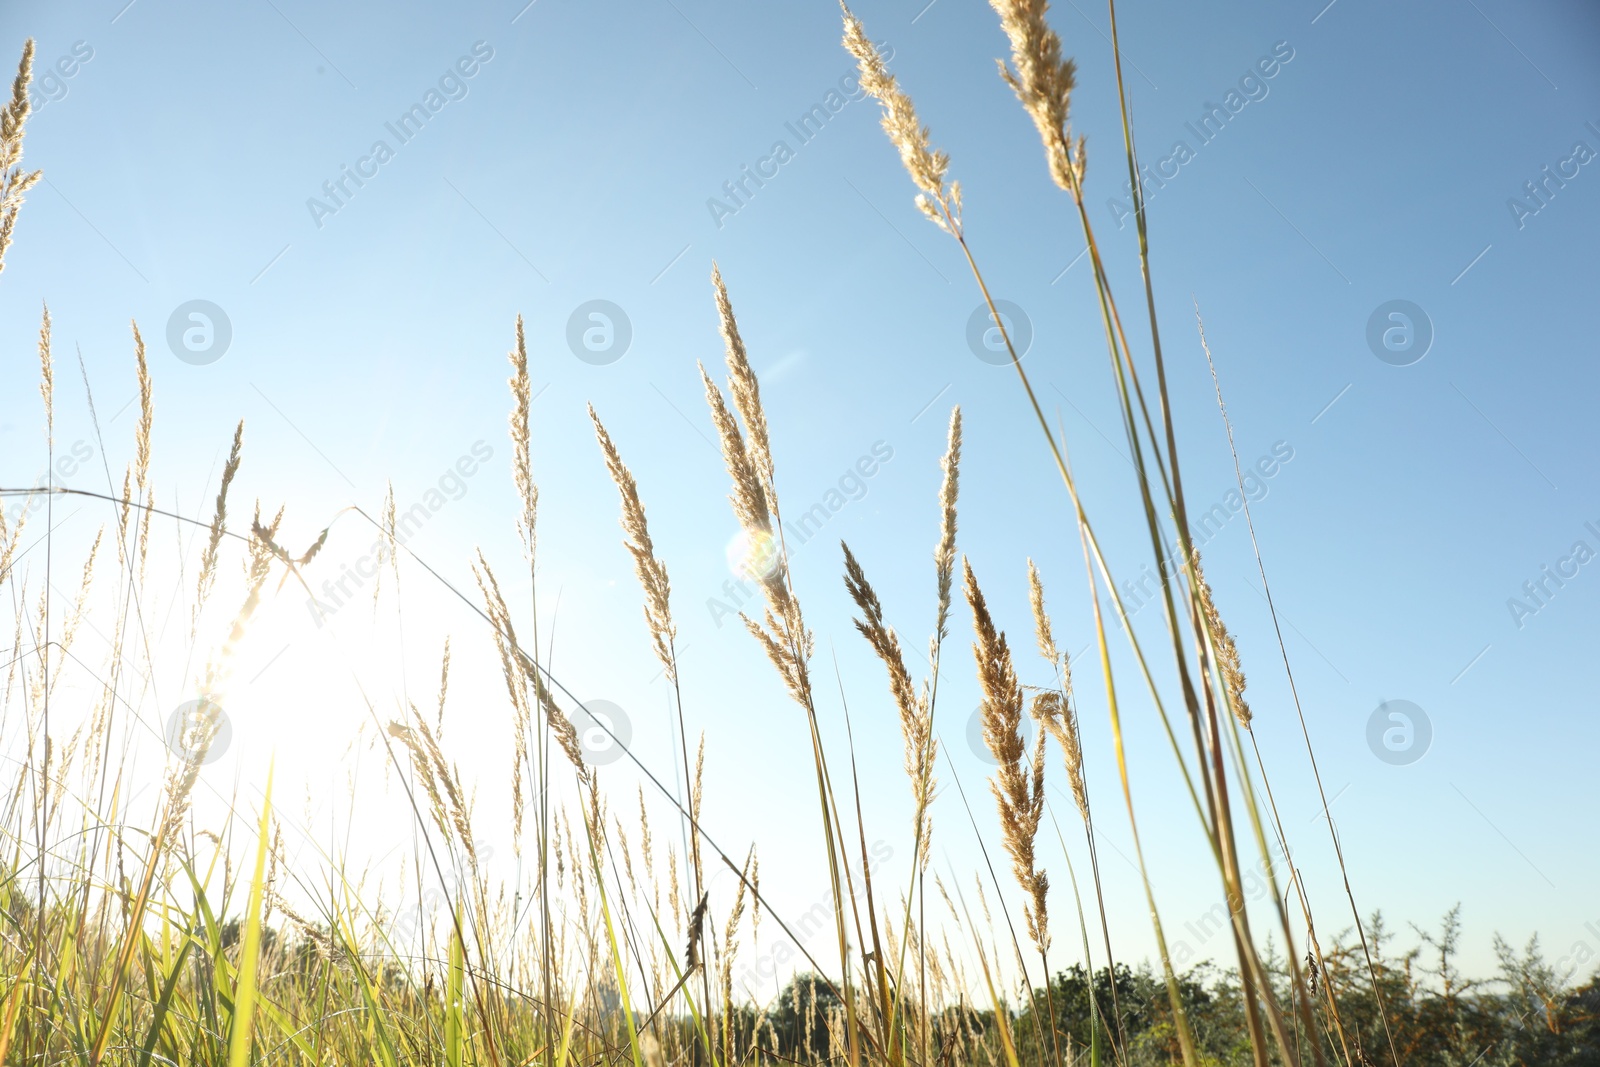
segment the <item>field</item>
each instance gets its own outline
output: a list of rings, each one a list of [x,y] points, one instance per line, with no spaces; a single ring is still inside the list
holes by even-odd
[[[539,498],[530,355],[522,319],[509,325],[509,448],[522,558],[471,560],[474,587],[456,589],[405,543],[411,514],[394,499],[339,519],[372,527],[359,581],[324,570],[327,533],[291,542],[285,504],[245,503],[229,490],[251,454],[240,422],[205,520],[189,517],[162,491],[153,444],[159,395],[137,323],[130,338],[135,424],[120,444],[99,436],[83,455],[57,437],[56,403],[80,377],[44,310],[39,327],[39,484],[0,486],[0,580],[11,609],[0,719],[0,1064],[173,1064],[730,1067],[758,1064],[1029,1067],[1249,1064],[1575,1067],[1600,1064],[1600,981],[1591,958],[1550,960],[1538,943],[1497,944],[1498,974],[1462,973],[1460,912],[1400,931],[1347,867],[1318,764],[1317,723],[1298,704],[1252,709],[1244,669],[1295,671],[1287,644],[1240,649],[1213,595],[1194,534],[1163,344],[1206,362],[1230,448],[1224,381],[1196,310],[1196,337],[1162,337],[1132,124],[1118,64],[1123,144],[1098,144],[1093,166],[1126,171],[1141,277],[1116,277],[1103,260],[1084,185],[1090,164],[1070,114],[1077,73],[1038,1],[990,0],[1011,48],[1001,74],[1039,135],[1045,170],[1079,226],[1132,471],[1124,488],[1141,512],[1161,640],[1133,628],[1126,573],[1114,574],[1089,503],[1080,497],[1065,428],[1047,414],[964,229],[961,185],[863,24],[845,9],[842,41],[929,223],[958,249],[1016,381],[1015,408],[1038,438],[1075,526],[1037,534],[1071,541],[1091,595],[1070,606],[1028,561],[1029,633],[1005,632],[961,543],[962,490],[989,475],[964,464],[962,411],[950,409],[939,491],[908,554],[926,551],[932,600],[912,637],[892,626],[866,563],[842,546],[842,595],[853,605],[857,639],[879,660],[904,745],[893,753],[839,744],[826,669],[791,571],[793,521],[776,490],[784,426],[769,421],[727,283],[711,269],[724,366],[699,371],[742,542],[740,624],[782,684],[811,748],[793,753],[815,788],[771,801],[811,812],[812,840],[725,842],[705,787],[694,679],[680,679],[675,589],[646,517],[651,498],[594,406],[588,410],[639,584],[643,632],[672,690],[683,788],[657,777],[602,718],[575,725],[575,696],[538,629]],[[222,710],[266,600],[303,593],[315,614],[359,601],[393,613],[420,584],[461,598],[484,625],[454,640],[490,643],[513,729],[501,740],[512,782],[509,812],[480,812],[454,752],[451,643],[438,658],[436,691],[370,702],[369,746],[405,797],[414,845],[409,867],[387,882],[341,866],[296,871],[283,823],[301,798],[236,792],[223,819],[196,812],[195,783],[231,728]],[[1221,964],[1167,950],[1176,925],[1148,881],[1140,830],[1156,825],[1199,835],[1212,908],[1198,922],[1224,946]],[[984,791],[942,774],[940,670],[975,672],[982,692],[981,737],[995,767]],[[1114,821],[1130,830],[1157,958],[1129,958],[1107,911],[1096,822]],[[35,45],[29,40],[0,127],[0,269],[40,174],[22,166]],[[767,905],[758,861],[763,849],[811,849],[830,889],[826,901],[800,916]],[[157,625],[186,630],[200,657],[181,666],[200,695],[173,718],[152,696]],[[885,853],[861,806],[861,782],[903,776],[911,801],[907,854]],[[116,494],[57,486],[60,464],[129,452]],[[520,877],[509,884],[486,873],[480,826],[510,822]],[[1120,698],[1158,715],[1170,753],[1129,752]],[[172,527],[201,546],[179,586],[149,580]],[[932,858],[935,840],[978,833],[984,863],[948,878]],[[1282,818],[1273,790],[1289,782],[1313,791],[1326,818],[1309,831]],[[57,543],[56,508],[96,508],[105,522],[90,544]],[[1189,805],[1165,811],[1134,804],[1138,777],[1172,776]],[[1299,742],[1294,763],[1270,765],[1256,739],[1257,711]],[[610,766],[592,758],[594,731],[641,775],[639,794],[613,788]],[[1092,626],[1092,651],[1069,659],[1057,637],[1068,611]],[[753,1001],[735,977],[758,957],[783,990]],[[166,724],[160,774],[130,755],[152,722]],[[1313,885],[1287,855],[1322,849],[1340,876]],[[499,441],[458,470],[485,481],[501,470]],[[1251,467],[1230,455],[1252,545]],[[1111,747],[1090,750],[1079,726],[1088,717],[1109,723]],[[935,823],[935,797],[959,797],[968,824]],[[1256,553],[1257,574],[1277,629],[1269,562]],[[1064,783],[1073,806],[1050,808],[1045,784]],[[760,955],[775,927],[795,949]],[[87,627],[111,652],[81,652]]]

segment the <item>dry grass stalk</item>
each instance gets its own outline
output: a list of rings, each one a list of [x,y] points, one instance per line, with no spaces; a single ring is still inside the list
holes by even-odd
[[[517,644],[509,611],[492,570],[480,550],[474,572],[484,598],[501,658],[503,671],[514,706],[522,717],[526,715],[527,704],[524,686],[533,688],[534,697],[563,751],[574,768],[581,783],[589,784],[592,772],[584,759],[576,729],[566,716],[561,713],[543,680]],[[518,759],[516,773],[519,781],[523,761]]]
[[[958,233],[960,229],[960,182],[945,183],[949,160],[947,154],[931,147],[928,129],[921,125],[911,100],[898,86],[860,22],[841,1],[844,29],[844,46],[857,61],[862,89],[879,101],[883,109],[882,127],[899,153],[903,165],[920,192],[916,198],[917,207],[933,222],[949,232]]]
[[[445,705],[448,689],[451,658],[450,640],[447,634],[444,641],[441,664],[440,684],[437,702],[436,729],[442,729],[442,716]]]
[[[991,785],[999,813],[1003,843],[1012,861],[1013,875],[1029,898],[1024,908],[1029,934],[1041,954],[1048,948],[1047,875],[1036,867],[1034,846],[1045,798],[1043,775],[1045,732],[1041,730],[1030,762],[1021,730],[1023,695],[1005,636],[997,630],[969,562],[963,559],[966,596],[973,612],[976,638],[974,648],[983,698],[980,711],[985,743],[999,765]]]
[[[203,551],[197,589],[197,596],[192,615],[191,626],[191,640],[196,635],[199,615],[213,587],[220,544],[225,530],[227,493],[241,463],[243,419],[237,425],[229,456],[225,464],[216,501],[214,516],[209,532],[207,544]]]
[[[670,681],[676,682],[676,669],[673,648],[675,629],[670,608],[670,581],[666,568],[656,555],[649,531],[644,507],[639,497],[635,479],[622,460],[609,434],[590,404],[588,410],[610,474],[621,498],[622,513],[621,524],[629,538],[624,543],[633,557],[637,575],[645,594],[644,610],[654,650]]]
[[[935,632],[937,641],[941,641],[948,634],[946,626],[951,597],[957,526],[957,501],[959,489],[959,467],[962,442],[962,427],[960,407],[952,409],[948,429],[947,450],[941,461],[943,476],[939,496],[941,514],[940,539],[935,551],[938,597],[938,607]]]
[[[41,376],[40,389],[45,411],[47,428],[53,438],[53,360],[50,346],[52,321],[46,304],[43,309],[38,345],[41,368]]]
[[[1081,187],[1084,170],[1084,143],[1081,136],[1074,146],[1070,126],[1070,101],[1075,82],[1075,62],[1062,56],[1061,40],[1045,21],[1049,6],[1046,0],[989,0],[1012,46],[1012,66],[996,60],[1002,79],[1013,90],[1041,136],[1051,177],[1062,189],[1072,192]]]
[[[1083,759],[1077,714],[1072,701],[1071,665],[1067,656],[1061,652],[1055,641],[1049,616],[1046,610],[1041,578],[1033,560],[1028,559],[1030,602],[1034,618],[1036,639],[1040,653],[1052,666],[1057,675],[1058,689],[1037,694],[1031,704],[1031,712],[1057,742],[1062,749],[1065,768],[1075,803],[1085,821],[1089,819],[1087,795],[1082,773]]]
[[[864,616],[852,621],[887,668],[891,694],[899,713],[904,741],[904,768],[911,782],[915,806],[913,825],[917,840],[926,846],[925,820],[935,786],[932,767],[935,750],[927,692],[919,695],[906,668],[899,639],[893,628],[885,623],[881,603],[848,545],[842,545],[845,559],[845,582],[850,595]]]
[[[773,566],[758,575],[768,606],[763,624],[742,614],[740,618],[761,645],[796,702],[809,709],[812,701],[808,667],[813,637],[804,624],[799,605],[789,590],[787,564],[776,531],[782,531],[772,487],[772,461],[758,388],[719,273],[714,278],[721,329],[727,344],[726,358],[735,405],[749,433],[749,443],[719,389],[702,366],[698,367],[721,444],[725,465],[734,482],[730,502],[743,531],[758,551],[772,553]]]
[[[136,452],[134,485],[141,493],[147,488],[151,456],[151,434],[153,426],[153,391],[146,354],[146,349],[136,321],[131,323],[135,346],[135,355],[140,407],[140,416],[136,433]]]
[[[1247,730],[1251,728],[1253,713],[1244,695],[1246,683],[1237,646],[1215,605],[1211,588],[1204,575],[1198,552],[1193,556],[1193,575],[1204,615],[1215,649],[1219,668],[1230,706],[1239,724]]]
[[[774,466],[771,453],[769,430],[760,398],[759,383],[749,363],[747,351],[740,335],[732,307],[719,268],[713,263],[712,277],[719,320],[719,329],[725,345],[725,359],[730,375],[730,388],[735,405],[748,431],[748,451],[769,503],[776,507],[776,499],[773,487]]]
[[[507,355],[514,372],[509,380],[514,400],[514,409],[510,418],[510,434],[513,445],[513,475],[522,505],[522,512],[518,519],[518,528],[523,538],[528,560],[533,560],[536,546],[536,520],[538,489],[531,476],[530,411],[532,401],[523,319],[518,314],[515,330],[515,348]]]
[[[13,83],[11,97],[0,115],[0,271],[4,270],[4,258],[13,237],[15,223],[26,193],[42,176],[42,171],[23,173],[21,166],[26,121],[32,111],[28,96],[36,44],[30,37],[25,43]]]

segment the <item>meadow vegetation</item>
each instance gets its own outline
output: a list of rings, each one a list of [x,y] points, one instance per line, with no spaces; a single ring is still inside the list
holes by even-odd
[[[644,630],[674,695],[682,794],[637,760],[639,795],[608,791],[607,770],[590,765],[569,714],[575,700],[540,654],[529,354],[519,318],[510,355],[510,438],[522,559],[497,563],[478,553],[469,598],[497,655],[509,713],[514,836],[531,876],[517,886],[492,885],[482,869],[471,794],[449,752],[450,648],[443,649],[436,699],[371,712],[381,750],[409,800],[424,866],[409,897],[381,896],[356,879],[302,877],[291,865],[271,787],[218,826],[197,820],[190,799],[220,723],[197,713],[175,741],[153,813],[129,802],[128,734],[162,718],[141,681],[144,613],[175,595],[202,657],[194,688],[220,702],[263,597],[296,585],[314,600],[325,530],[308,544],[285,545],[284,508],[243,510],[229,493],[246,452],[239,424],[207,522],[179,516],[156,498],[152,461],[155,390],[138,326],[131,332],[139,414],[121,492],[8,486],[6,495],[46,502],[0,527],[0,581],[12,607],[0,740],[20,755],[0,776],[0,1063],[382,1065],[718,1067],[785,1063],[888,1067],[1122,1065],[1600,1065],[1600,994],[1588,957],[1558,961],[1498,942],[1500,973],[1478,980],[1459,973],[1460,917],[1400,939],[1350,884],[1304,885],[1255,738],[1240,649],[1222,618],[1191,535],[1149,260],[1150,239],[1119,68],[1123,150],[1142,271],[1126,319],[1098,246],[1083,191],[1089,164],[1069,114],[1076,73],[1038,0],[990,0],[1012,49],[999,71],[1038,131],[1047,171],[1087,242],[1094,296],[1127,440],[1162,620],[1159,641],[1141,643],[1075,480],[1065,435],[1050,424],[1014,351],[1020,405],[1032,414],[1072,512],[1095,641],[1088,659],[1070,662],[1057,643],[1046,576],[1028,562],[1032,633],[1014,643],[993,615],[982,575],[959,550],[962,413],[951,411],[938,500],[929,502],[928,675],[916,676],[861,557],[842,546],[843,583],[860,636],[880,662],[905,744],[897,754],[824,745],[833,708],[814,689],[814,640],[790,571],[774,441],[727,285],[712,268],[726,366],[699,372],[750,555],[740,621],[777,674],[809,741],[815,854],[831,890],[802,937],[762,893],[757,848],[724,851],[704,795],[704,742],[694,749],[696,678],[680,677],[671,580],[647,522],[646,497],[599,412],[589,409],[642,593]],[[1141,825],[1180,819],[1205,843],[1221,961],[1176,960],[1149,880],[1143,900],[1159,952],[1153,964],[1124,959],[1106,910],[1094,821],[1125,818],[1142,871]],[[980,834],[986,864],[948,881],[929,864],[941,781],[939,677],[956,669],[977,671],[998,835]],[[844,41],[929,221],[955,242],[984,301],[990,294],[963,225],[960,182],[861,23],[845,9]],[[911,792],[910,857],[888,864],[871,854],[856,783],[896,762]],[[0,270],[25,194],[40,175],[21,168],[34,46],[28,42],[0,130]],[[146,583],[153,516],[198,526],[204,548],[193,581],[171,596]],[[762,925],[783,931],[799,950],[777,998],[752,1003],[733,982]],[[373,583],[374,603],[411,581],[443,581],[401,543],[392,494],[367,520],[392,581]],[[57,559],[49,506],[70,496],[90,499],[108,518],[84,560]],[[1128,751],[1120,701],[1132,692],[1159,717],[1170,755]],[[38,340],[46,467],[55,459],[56,358],[46,311]],[[1304,762],[1275,772],[1322,784],[1299,696],[1259,713],[1304,739]],[[1135,810],[1133,780],[1140,775],[1173,775],[1189,805],[1160,813]],[[111,651],[89,671],[74,641],[92,614]],[[1112,751],[1085,752],[1079,714],[1107,717]],[[525,566],[532,603],[508,603],[498,574]],[[1059,821],[1046,804],[1046,782],[1061,780],[1075,803]],[[1073,675],[1088,671],[1105,697],[1080,706]],[[1295,846],[1326,848],[1345,867],[1329,818],[1327,836]],[[708,883],[732,876],[731,902],[713,902]],[[55,589],[68,570],[80,579],[76,597]],[[1282,641],[1269,655],[1294,675]]]

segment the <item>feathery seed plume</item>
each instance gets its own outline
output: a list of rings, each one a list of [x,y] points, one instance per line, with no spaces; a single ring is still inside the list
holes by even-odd
[[[1235,716],[1241,726],[1248,730],[1252,726],[1253,713],[1244,695],[1246,684],[1239,653],[1232,635],[1223,621],[1215,605],[1211,588],[1203,573],[1198,551],[1193,558],[1195,577],[1205,619],[1211,633],[1224,686]]]
[[[10,99],[0,114],[0,272],[4,269],[5,254],[12,240],[15,223],[26,193],[42,176],[42,170],[24,174],[20,166],[26,121],[32,110],[28,96],[36,43],[30,38],[25,41]]]
[[[921,192],[916,199],[917,206],[931,221],[950,232],[960,232],[960,183],[945,185],[949,161],[947,154],[931,148],[928,128],[921,125],[911,100],[899,87],[859,20],[841,0],[844,29],[844,46],[857,61],[862,89],[879,101],[883,110],[882,127],[899,153],[904,167]]]
[[[531,476],[530,416],[531,394],[523,320],[519,313],[515,328],[515,347],[507,356],[515,372],[509,380],[514,399],[514,409],[510,419],[510,434],[513,444],[513,474],[523,507],[518,523],[528,557],[532,560],[536,546],[536,520],[538,489]]]
[[[940,538],[935,553],[938,593],[936,639],[941,641],[947,632],[946,626],[950,602],[957,523],[956,507],[959,487],[959,467],[962,439],[961,411],[958,405],[952,411],[949,423],[946,455],[941,460],[943,475],[939,498],[941,513]]]
[[[997,802],[1004,846],[1011,859],[1014,877],[1030,899],[1024,909],[1030,936],[1041,953],[1049,946],[1046,900],[1049,879],[1036,866],[1034,846],[1045,798],[1043,772],[1045,730],[1040,732],[1031,761],[1021,731],[1023,697],[1005,635],[997,630],[969,562],[963,559],[966,598],[973,612],[976,639],[974,649],[983,697],[980,712],[985,743],[999,765],[990,787]]]
[[[1012,67],[997,59],[1000,75],[1016,95],[1041,135],[1051,176],[1062,189],[1072,192],[1081,186],[1084,169],[1082,137],[1073,145],[1070,123],[1070,99],[1075,83],[1075,61],[1062,57],[1061,39],[1047,24],[1048,0],[990,0],[1012,48]]]
[[[621,525],[629,537],[624,543],[634,559],[635,570],[645,594],[644,610],[654,650],[670,681],[676,682],[676,669],[672,650],[675,633],[670,607],[670,581],[666,568],[655,554],[643,504],[639,497],[635,479],[622,460],[609,434],[591,405],[588,410],[610,474],[620,494],[622,507]]]

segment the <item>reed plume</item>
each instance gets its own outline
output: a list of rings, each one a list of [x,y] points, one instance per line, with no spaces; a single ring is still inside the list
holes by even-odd
[[[1193,577],[1205,620],[1214,646],[1218,665],[1229,704],[1239,724],[1247,730],[1251,728],[1253,713],[1244,695],[1246,684],[1239,653],[1233,637],[1222,619],[1215,605],[1211,588],[1204,575],[1198,550],[1193,555]]]
[[[24,173],[20,167],[26,123],[31,111],[28,93],[32,78],[32,68],[36,44],[31,37],[25,41],[17,72],[13,81],[11,97],[0,115],[0,272],[4,269],[5,255],[12,240],[16,220],[26,194],[42,176],[42,170]]]
[[[963,559],[966,598],[973,612],[976,638],[974,648],[983,698],[980,710],[984,741],[999,766],[990,785],[998,806],[1003,843],[1012,861],[1013,875],[1029,898],[1024,907],[1029,935],[1042,954],[1048,949],[1047,874],[1036,867],[1035,840],[1043,812],[1045,731],[1041,730],[1030,762],[1021,730],[1023,695],[1004,633],[998,632],[969,562]]]
[[[1057,646],[1045,604],[1041,577],[1031,557],[1028,561],[1030,597],[1038,649],[1056,673],[1058,688],[1037,694],[1030,705],[1032,714],[1057,742],[1062,751],[1065,768],[1076,806],[1085,821],[1089,819],[1087,796],[1082,773],[1083,758],[1077,713],[1072,701],[1071,665],[1068,658]]]
[[[891,694],[899,714],[905,749],[904,766],[911,783],[915,808],[913,826],[919,846],[925,853],[928,837],[926,830],[927,813],[934,791],[933,763],[937,744],[933,739],[929,700],[925,691],[919,695],[906,667],[898,635],[884,620],[881,603],[848,545],[841,543],[845,559],[845,585],[863,616],[852,621],[887,668]]]
[[[1070,124],[1070,100],[1075,84],[1076,68],[1073,59],[1063,58],[1060,38],[1045,21],[1049,6],[1046,0],[990,0],[1011,45],[1012,56],[1010,68],[1003,60],[996,60],[1002,80],[1011,88],[1040,133],[1052,179],[1063,189],[1072,192],[1081,186],[1084,170],[1084,140],[1080,137],[1074,146]]]
[[[961,412],[959,406],[952,409],[947,435],[947,450],[941,461],[943,476],[939,496],[941,516],[940,538],[935,550],[938,602],[935,632],[937,643],[947,635],[947,621],[950,604],[957,526],[957,502],[959,487],[959,469],[962,440]]]
[[[624,543],[634,560],[636,574],[645,593],[644,611],[654,651],[671,681],[676,682],[676,667],[673,649],[675,630],[670,608],[670,580],[665,566],[656,555],[634,477],[623,462],[608,432],[590,404],[588,410],[611,477],[619,492],[622,509],[621,525],[629,537]]]
[[[151,433],[153,426],[153,391],[146,354],[146,349],[136,321],[130,321],[134,339],[140,409],[140,416],[136,433],[135,487],[142,493],[147,487],[151,457]]]
[[[48,434],[53,438],[53,359],[50,346],[52,321],[46,304],[43,308],[38,347],[41,366],[41,375],[40,390],[45,411]]]
[[[914,202],[926,217],[948,232],[960,233],[961,199],[960,182],[946,182],[949,159],[947,154],[931,147],[929,129],[921,124],[911,100],[898,86],[894,75],[890,74],[876,48],[868,38],[863,25],[842,1],[845,49],[857,60],[861,88],[880,102],[883,110],[881,124],[900,156],[903,165],[919,190]]]
[[[513,443],[513,472],[522,507],[517,523],[530,563],[535,555],[538,488],[531,475],[530,412],[532,399],[523,318],[518,314],[515,328],[515,348],[507,355],[514,372],[509,380],[514,400],[514,407],[510,419],[510,436]]]
[[[514,706],[521,716],[527,707],[523,686],[532,687],[535,700],[582,784],[591,783],[592,771],[584,760],[576,729],[568,718],[561,713],[536,667],[518,644],[508,608],[492,570],[480,549],[473,571],[484,599],[502,664],[503,673]],[[521,760],[516,773],[520,776]]]
[[[756,573],[768,605],[764,624],[741,613],[741,619],[760,644],[796,702],[810,709],[811,691],[808,666],[813,637],[804,624],[798,603],[789,590],[776,498],[772,488],[772,460],[758,388],[719,273],[713,277],[732,393],[739,419],[729,410],[721,390],[700,364],[699,369],[733,489],[729,497],[735,515],[755,551],[771,562]]]

